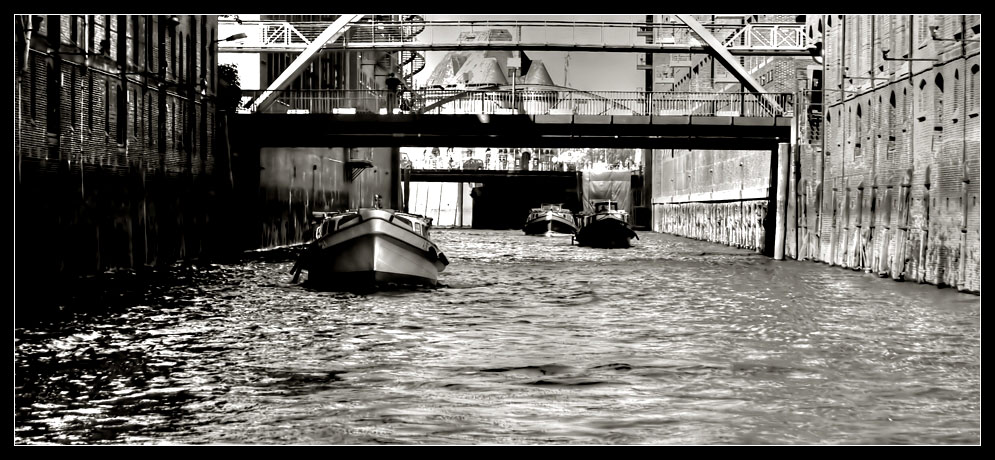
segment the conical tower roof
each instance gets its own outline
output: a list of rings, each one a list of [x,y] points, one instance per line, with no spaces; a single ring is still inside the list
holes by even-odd
[[[521,84],[542,85],[554,85],[553,81],[541,60],[533,60],[527,73],[520,80]]]
[[[427,86],[445,86],[449,84],[455,84],[461,68],[467,60],[467,56],[466,52],[456,51],[448,53],[433,70],[426,82]]]
[[[470,76],[467,81],[467,86],[479,86],[506,85],[508,82],[496,58],[492,58],[474,59],[470,59],[461,71],[469,72]]]

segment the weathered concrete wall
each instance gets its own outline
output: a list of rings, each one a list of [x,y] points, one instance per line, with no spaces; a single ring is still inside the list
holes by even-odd
[[[372,206],[374,194],[380,194],[383,207],[398,209],[392,195],[396,190],[393,160],[396,148],[289,147],[264,147],[258,150],[258,192],[255,212],[258,232],[250,230],[251,235],[258,238],[253,247],[268,248],[305,242],[311,237],[312,211],[339,211]],[[346,164],[350,158],[370,160],[373,166],[354,170]]]
[[[769,248],[767,243],[769,222],[767,197],[769,193],[771,152],[743,151],[696,151],[654,150],[652,161],[653,230],[751,249],[763,252]]]

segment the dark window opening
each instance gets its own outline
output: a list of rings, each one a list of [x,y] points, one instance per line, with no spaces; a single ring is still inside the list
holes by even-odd
[[[31,68],[30,89],[30,115],[32,119],[35,119],[37,115],[37,102],[36,98],[37,90],[37,76],[36,59],[34,54],[31,54],[29,59]]]
[[[109,79],[105,80],[104,97],[104,109],[105,131],[106,135],[110,133],[111,105],[111,92]]]
[[[87,50],[91,52],[95,49],[95,16],[93,15],[86,16],[87,40]]]
[[[76,68],[71,66],[70,85],[70,126],[75,127],[76,117],[77,107],[76,109],[77,90],[76,85],[77,81],[76,76]]]
[[[92,131],[93,127],[94,98],[94,89],[95,91],[94,83],[93,72],[88,72],[88,87],[89,85],[88,98],[87,110],[88,118],[88,129]]]

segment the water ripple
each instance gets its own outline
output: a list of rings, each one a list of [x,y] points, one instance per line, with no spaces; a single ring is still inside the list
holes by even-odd
[[[453,263],[440,275],[440,286],[360,294],[324,292],[290,283],[295,248],[253,254],[230,264],[172,268],[143,283],[132,280],[118,292],[104,286],[92,297],[77,293],[54,317],[15,328],[15,444],[918,444],[980,444],[980,304],[977,297],[808,262],[774,261],[750,251],[642,231],[635,247],[623,250],[580,248],[561,238],[530,237],[519,231],[437,230],[434,237]],[[106,308],[80,308],[101,301]]]

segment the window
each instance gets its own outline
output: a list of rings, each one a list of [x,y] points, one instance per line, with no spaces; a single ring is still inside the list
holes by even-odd
[[[855,141],[854,156],[858,157],[862,156],[863,124],[862,111],[861,106],[859,103],[857,106],[855,124],[854,122],[855,134]]]
[[[893,90],[890,95],[889,103],[888,124],[888,131],[889,135],[888,140],[887,158],[890,159],[895,148],[896,134],[895,130],[897,125],[896,120],[896,114],[897,110],[896,105],[896,95]]]
[[[153,24],[152,16],[146,16],[143,18],[144,26],[145,52],[144,66],[146,70],[155,70],[155,63],[153,62],[155,55],[154,49],[155,41],[153,34],[154,29]]]
[[[109,56],[111,53],[111,49],[110,45],[113,41],[112,32],[112,24],[110,15],[104,15],[104,38],[101,43],[100,53]]]
[[[79,46],[80,42],[79,38],[80,32],[79,22],[80,16],[75,15],[71,15],[69,19],[70,25],[70,43]]]
[[[61,116],[60,109],[62,94],[62,81],[64,75],[56,72],[55,66],[53,62],[49,62],[47,66],[47,91],[46,95],[47,99],[45,102],[46,106],[47,120],[47,133],[60,134]]]
[[[183,72],[184,66],[184,57],[183,36],[181,31],[178,35],[178,40],[177,45],[179,49],[179,60],[178,67],[173,67],[178,70],[176,74],[178,80],[182,82],[185,80]],[[176,50],[174,48],[174,59]]]
[[[76,85],[77,81],[76,74],[76,69],[74,65],[70,69],[70,121],[69,123],[70,127],[75,127],[76,117],[77,107],[76,109],[77,90]]]
[[[31,52],[29,61],[30,61],[31,72],[30,85],[30,115],[32,119],[35,119],[37,114],[37,100],[36,96],[37,92],[37,72],[35,55]]]
[[[914,19],[915,23],[916,41],[918,48],[924,48],[928,43],[930,36],[928,29],[930,23],[928,15],[916,15]]]
[[[94,82],[93,73],[91,70],[88,74],[88,80],[89,85],[87,110],[88,118],[88,129],[92,131],[93,127],[94,98],[94,93],[95,89]]]
[[[133,135],[137,138],[140,132],[139,127],[139,120],[140,104],[136,98],[136,90],[129,90],[127,96],[128,94],[128,109],[132,116],[133,131]]]
[[[141,44],[141,20],[140,16],[132,16],[130,23],[131,28],[129,30],[129,64],[133,64],[137,67],[141,65],[142,61]]]
[[[105,80],[104,99],[104,107],[105,133],[108,134],[110,133],[110,125],[111,113],[110,109],[111,105],[110,103],[111,99],[110,83],[109,80]]]
[[[974,116],[978,115],[979,109],[979,103],[978,84],[980,77],[980,69],[979,65],[975,64],[971,67],[971,74],[966,78],[967,88],[967,105],[970,116]]]
[[[96,33],[95,24],[95,16],[93,15],[86,16],[87,38],[87,50],[91,52],[95,50],[95,31]]]
[[[119,145],[125,145],[126,143],[128,115],[128,95],[121,84],[115,85],[116,105],[116,120],[117,124],[116,135],[116,140]]]
[[[942,130],[942,126],[944,117],[944,109],[943,104],[944,94],[944,81],[942,75],[938,73],[934,79],[936,89],[933,96],[933,119],[936,130]]]
[[[959,120],[959,103],[961,99],[962,91],[960,85],[959,69],[955,69],[954,74],[954,83],[953,87],[954,91],[952,100],[951,109],[952,119],[953,123],[957,123]]]
[[[147,99],[146,122],[147,131],[146,132],[147,137],[148,145],[151,146],[155,145],[155,138],[153,134],[153,98],[151,90],[150,92],[147,92]]]
[[[177,140],[176,139],[176,110],[174,101],[170,103],[167,107],[169,114],[170,120],[169,124],[171,145],[175,148]]]
[[[908,132],[908,128],[910,121],[909,114],[911,110],[909,106],[913,105],[913,98],[908,96],[907,90],[903,88],[903,101],[900,105],[900,110],[899,119],[902,123],[902,132],[904,133]]]
[[[175,28],[169,27],[169,38],[168,40],[169,44],[170,64],[169,69],[169,74],[175,77],[177,70],[177,58],[176,33]]]

